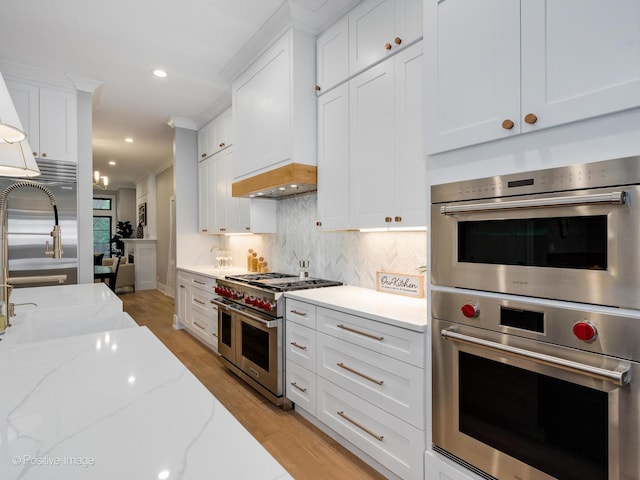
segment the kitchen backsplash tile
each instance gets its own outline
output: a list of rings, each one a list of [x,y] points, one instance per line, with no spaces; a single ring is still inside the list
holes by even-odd
[[[337,280],[346,284],[368,288],[375,288],[376,271],[387,271],[410,274],[418,274],[418,267],[425,264],[427,232],[386,232],[364,233],[353,231],[323,232],[316,226],[317,214],[317,195],[313,193],[279,200],[277,206],[277,230],[281,233],[247,236],[233,236],[225,237],[225,248],[233,251],[233,264],[237,266],[245,266],[247,250],[251,247],[268,261],[270,271],[278,271],[288,273],[298,273],[298,260],[306,259],[310,261],[310,276]]]

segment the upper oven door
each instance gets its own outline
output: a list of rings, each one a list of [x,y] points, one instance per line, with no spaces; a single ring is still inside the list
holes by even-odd
[[[628,187],[585,190],[550,194],[437,204],[432,205],[432,257],[432,283],[440,285],[621,307],[640,308],[640,249],[640,212],[636,204],[640,187]]]
[[[433,442],[437,450],[452,454],[496,478],[532,480],[554,479],[597,480],[628,480],[640,478],[640,464],[637,453],[640,447],[639,429],[640,393],[635,381],[640,371],[637,363],[522,338],[435,319],[432,324],[433,364]]]

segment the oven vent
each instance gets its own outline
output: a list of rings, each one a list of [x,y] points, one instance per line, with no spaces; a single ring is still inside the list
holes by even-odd
[[[434,444],[432,446],[434,451],[442,455],[472,471],[478,475],[488,480],[498,480],[497,478],[490,475],[474,466],[454,455],[438,446]]]

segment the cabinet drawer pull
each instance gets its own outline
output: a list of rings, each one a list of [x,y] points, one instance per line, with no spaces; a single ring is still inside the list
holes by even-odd
[[[35,157],[39,156],[37,154],[37,152],[32,152],[33,156]]]
[[[198,280],[193,279],[195,280],[191,280],[194,282],[192,283],[196,283],[200,285],[206,285],[206,283]]]
[[[370,430],[354,420],[345,415],[343,411],[338,411],[337,414],[349,422],[363,431],[376,439],[376,440],[381,441],[384,439],[383,435],[378,435],[374,433]]]
[[[195,299],[193,299],[194,302],[200,305],[204,306],[205,304],[205,303],[199,300]]]
[[[204,331],[206,330],[206,327],[203,326],[198,323],[199,322],[193,321],[193,324],[199,328]]]
[[[360,331],[346,326],[342,324],[338,324],[337,327],[338,328],[354,333],[370,338],[380,341],[384,340],[384,336],[377,336]]]
[[[398,223],[402,221],[402,217],[398,216],[395,216],[397,217],[394,217],[394,221]]]
[[[303,350],[307,350],[307,346],[305,346],[298,344],[294,341],[295,342],[290,342],[291,345],[299,349]]]
[[[296,382],[291,382],[290,384],[295,388],[304,393],[308,392],[307,391],[307,388],[300,387]]]
[[[356,370],[345,365],[345,364],[341,362],[336,364],[339,367],[357,375],[369,381],[378,385],[383,385],[384,382],[381,380],[377,380],[371,377]]]
[[[208,229],[204,228],[206,229],[202,229],[202,232],[206,232],[204,233],[208,232]]]
[[[528,124],[534,124],[536,123],[538,119],[536,115],[532,113],[528,113],[524,118],[525,122]]]
[[[202,153],[201,156],[203,158],[207,157],[206,156],[206,153]]]
[[[223,142],[219,144],[220,149],[221,148],[225,147],[225,143]]]
[[[315,90],[317,91],[321,91],[321,86],[317,85],[316,84]]]
[[[402,39],[399,37],[395,37],[394,42],[396,45],[400,45],[402,43]]]
[[[42,153],[42,158],[46,158],[47,157],[47,153]]]
[[[391,223],[392,221],[392,217],[385,217],[385,222],[387,223]]]
[[[386,43],[384,47],[387,50],[391,50],[392,46],[390,43]]]
[[[184,289],[185,287],[186,289],[185,285],[180,285],[180,288]]]
[[[307,316],[307,313],[298,311],[293,309],[292,308],[291,313],[305,317]]]

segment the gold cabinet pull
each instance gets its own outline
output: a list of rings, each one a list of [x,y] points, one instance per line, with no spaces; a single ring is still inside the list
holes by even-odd
[[[289,343],[291,344],[291,345],[299,349],[303,350],[307,350],[307,346],[304,346],[299,344],[294,341]]]
[[[225,232],[226,230],[226,228],[224,227],[220,227],[219,230],[221,232]]]
[[[184,289],[185,287],[186,289],[185,285],[180,285],[180,288]]]
[[[321,86],[317,85],[315,87],[316,92],[317,91],[321,91]]]
[[[395,37],[394,42],[396,45],[400,45],[402,43],[402,39],[399,37]]]
[[[204,228],[206,229],[202,229],[202,232],[208,232],[208,229]]]
[[[390,217],[385,217],[385,222],[388,223],[392,222],[392,218]]]
[[[524,118],[525,122],[528,124],[534,124],[536,123],[538,119],[536,115],[532,113],[528,113]]]
[[[290,382],[291,385],[295,388],[304,393],[308,392],[307,391],[307,388],[300,387],[296,382]]]
[[[293,309],[292,308],[291,313],[302,316],[307,316],[307,313],[298,311]]]
[[[197,280],[194,279],[192,280],[193,282],[194,283],[202,285],[204,285],[207,283]]]
[[[390,43],[386,43],[384,47],[387,50],[391,50],[392,46]]]
[[[206,328],[198,323],[199,322],[193,321],[193,324],[199,328],[204,331],[206,330]]]
[[[195,299],[193,299],[193,301],[200,305],[204,306],[205,304],[205,303],[199,300]]]
[[[348,327],[342,324],[338,324],[337,327],[344,330],[364,336],[370,338],[380,341],[384,340],[384,337],[380,336],[377,336]]]
[[[370,430],[354,420],[350,418],[346,415],[345,416],[344,411],[338,411],[337,414],[349,422],[363,431],[376,439],[376,440],[381,441],[384,439],[383,435],[378,435],[374,433]]]
[[[202,153],[201,156],[203,158],[207,157],[206,156],[206,153]]]
[[[38,156],[37,152],[32,152],[33,156],[36,157]]]
[[[225,147],[225,143],[223,142],[219,144],[220,149],[221,148]]]
[[[513,121],[509,119],[505,119],[501,124],[503,129],[507,129],[508,130],[512,129],[515,125]]]
[[[42,158],[46,158],[47,156],[47,154],[46,153],[42,153]]]
[[[402,217],[398,216],[397,215],[394,219],[394,221],[398,223],[402,221]]]
[[[371,377],[352,368],[347,366],[344,363],[340,362],[336,364],[336,365],[343,369],[344,369],[361,377],[369,381],[378,385],[383,385],[384,382],[382,380],[378,380]]]
[[[317,221],[316,223],[316,227],[317,225],[318,227],[322,226],[322,222],[321,221]]]

